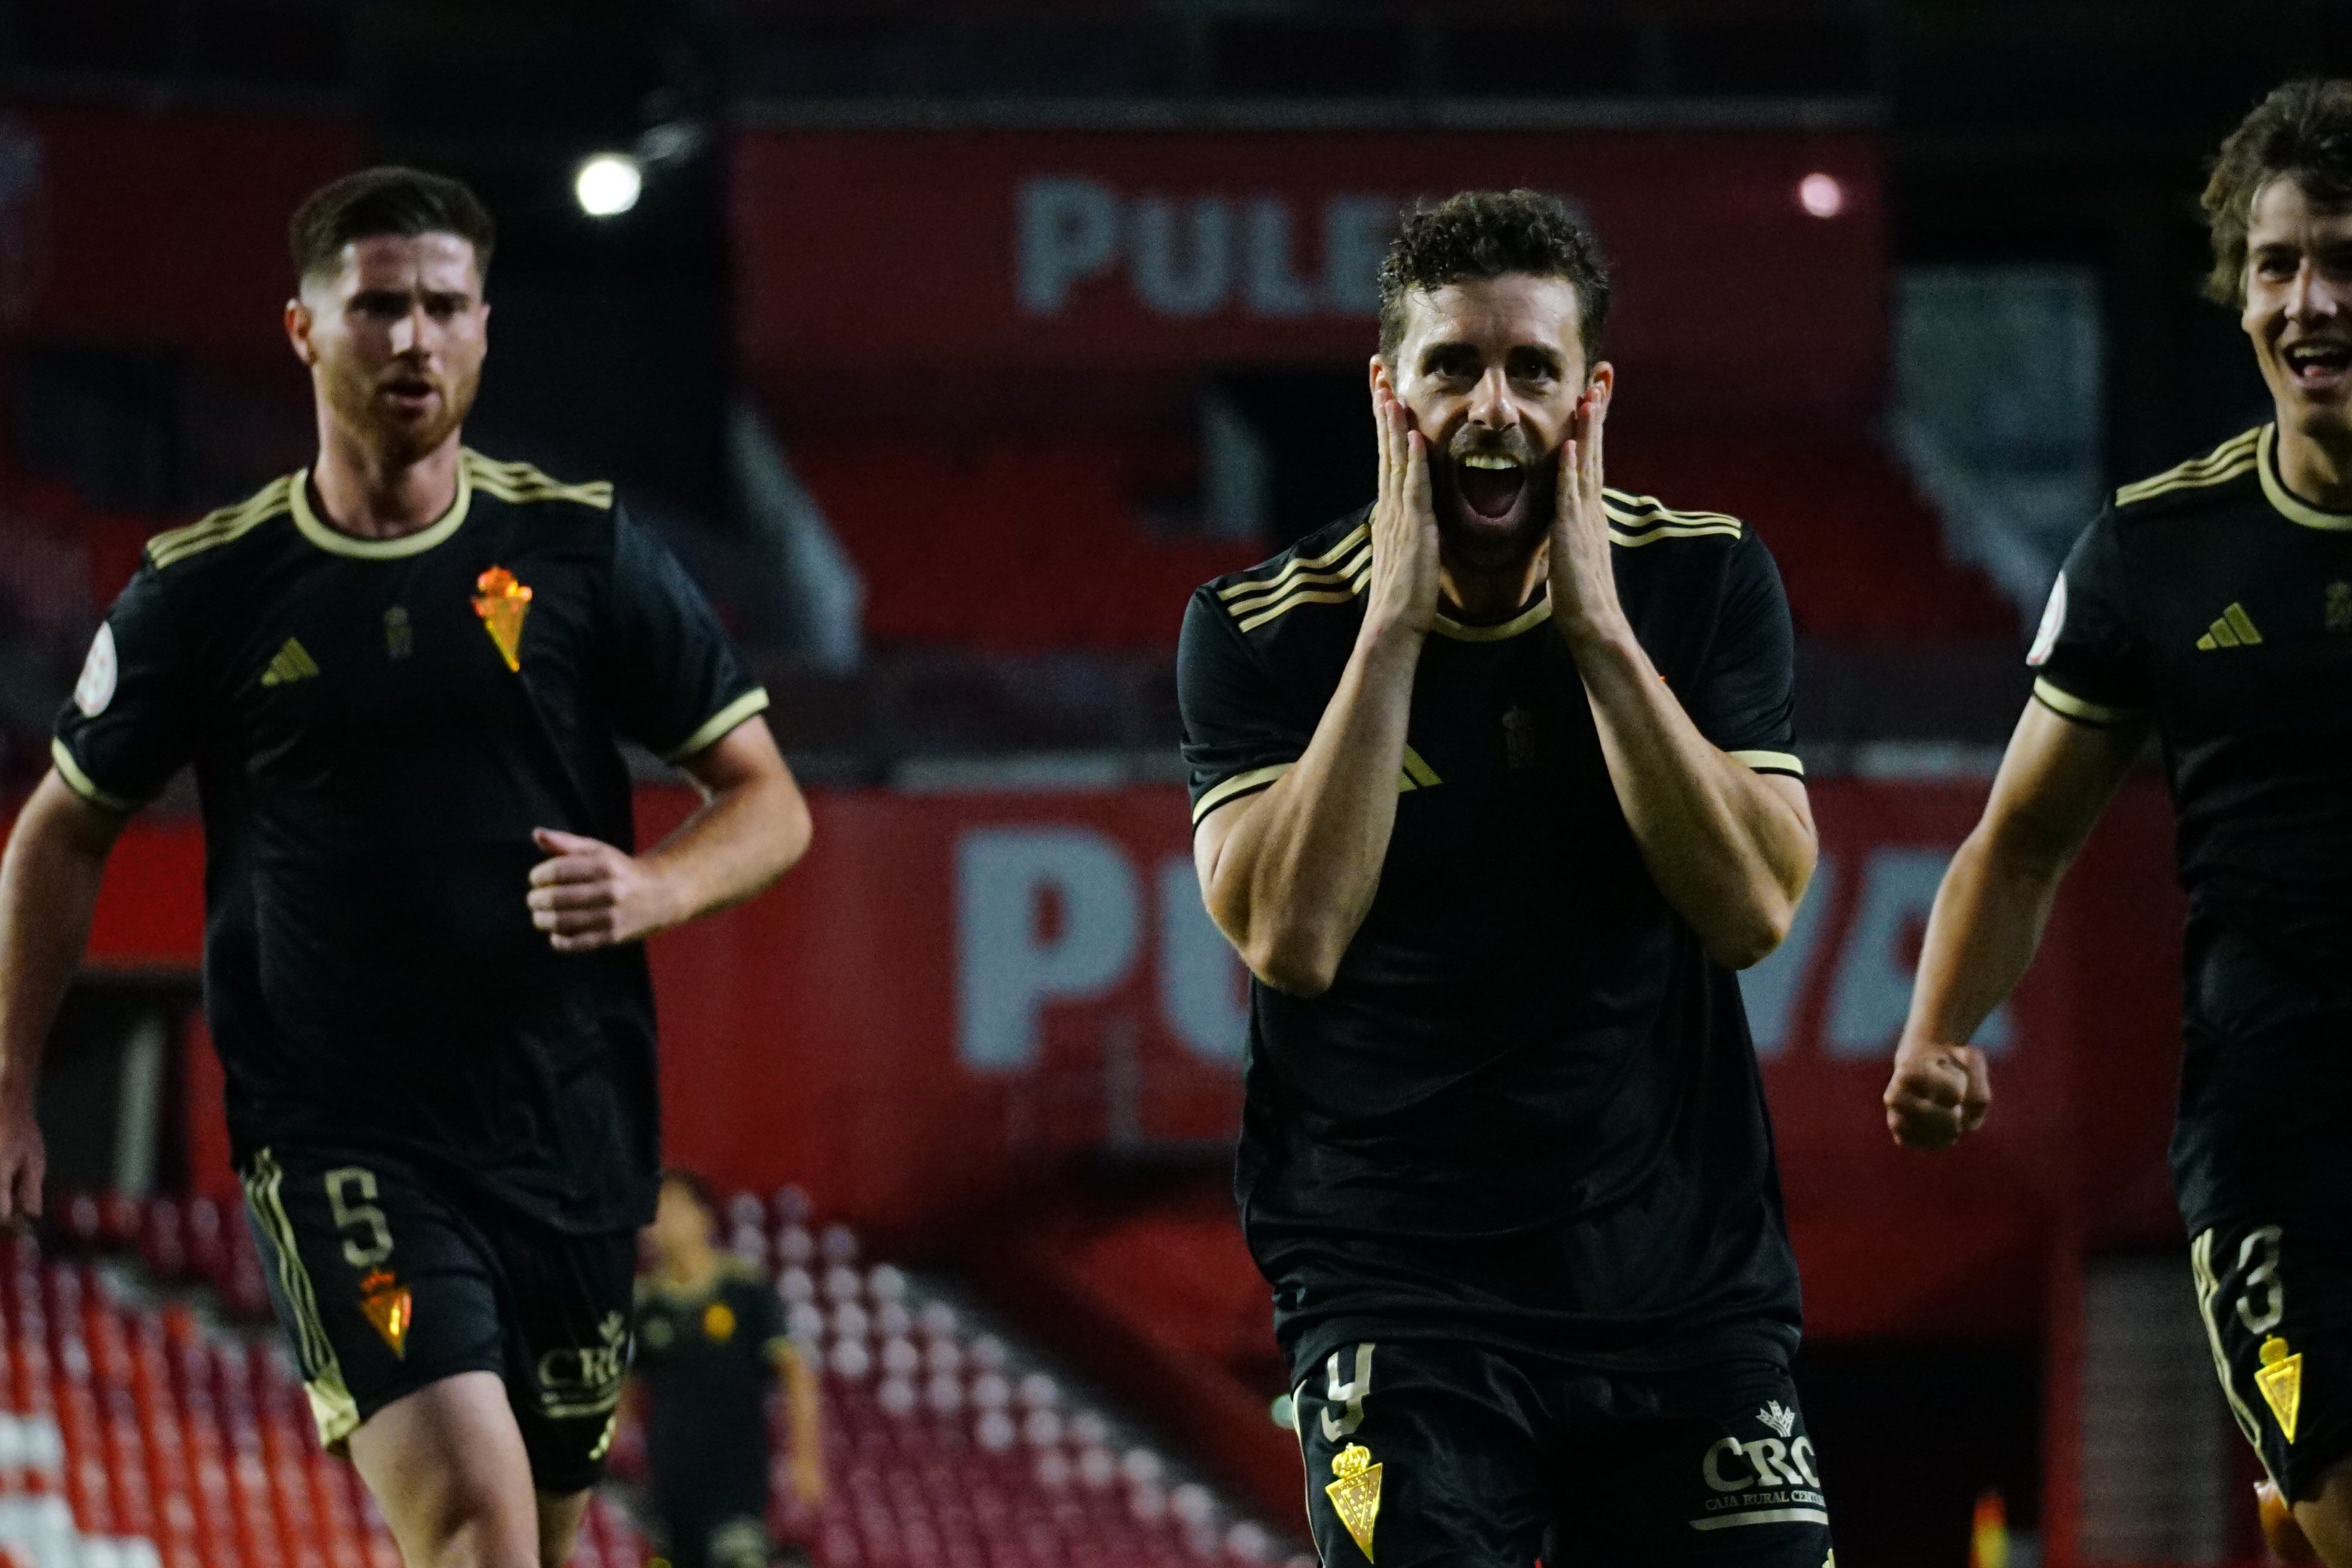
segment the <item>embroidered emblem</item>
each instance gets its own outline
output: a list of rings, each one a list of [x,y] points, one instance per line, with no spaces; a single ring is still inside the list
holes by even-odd
[[[404,1342],[413,1319],[413,1296],[391,1273],[379,1269],[369,1272],[360,1282],[362,1312],[397,1357],[404,1358]]]
[[[1330,1461],[1335,1479],[1324,1488],[1339,1520],[1368,1561],[1373,1560],[1373,1533],[1380,1508],[1384,1465],[1374,1462],[1367,1447],[1350,1443]]]
[[[383,616],[384,640],[387,658],[394,660],[407,659],[414,652],[414,635],[409,615],[404,606],[395,605],[386,609]]]
[[[493,567],[480,574],[473,605],[510,671],[519,671],[520,641],[533,591],[503,567]]]
[[[2233,601],[2194,646],[2201,651],[2259,646],[2264,639],[2242,604]]]
[[[2264,1341],[2260,1349],[2261,1366],[2254,1375],[2257,1386],[2273,1414],[2284,1437],[2291,1444],[2294,1439],[2299,1412],[2302,1358],[2299,1352],[2291,1352],[2284,1339],[2273,1335]]]
[[[1759,1421],[1784,1439],[1791,1434],[1797,1419],[1796,1412],[1783,1405],[1777,1399],[1769,1402],[1756,1414]]]
[[[2339,581],[2327,585],[2325,591],[2325,629],[2332,634],[2352,631],[2352,584]]]
[[[1504,713],[1501,722],[1503,731],[1507,765],[1514,771],[1523,771],[1537,766],[1537,745],[1533,716],[1523,707],[1515,705]]]

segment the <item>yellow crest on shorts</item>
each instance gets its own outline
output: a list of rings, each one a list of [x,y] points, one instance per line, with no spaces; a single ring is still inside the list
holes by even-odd
[[[2291,1444],[2294,1439],[2299,1412],[2302,1358],[2299,1352],[2291,1352],[2284,1339],[2273,1335],[2263,1342],[2260,1352],[2262,1365],[2255,1373],[2256,1384],[2272,1411],[2284,1437]]]
[[[413,1293],[389,1273],[379,1269],[371,1272],[361,1282],[361,1306],[363,1315],[397,1357],[404,1358],[404,1341],[413,1319]]]
[[[1324,1488],[1339,1520],[1369,1561],[1372,1560],[1373,1533],[1381,1502],[1383,1465],[1374,1462],[1367,1447],[1352,1443],[1333,1458],[1331,1465],[1335,1479]]]

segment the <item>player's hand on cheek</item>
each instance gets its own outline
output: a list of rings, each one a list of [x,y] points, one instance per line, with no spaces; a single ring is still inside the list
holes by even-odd
[[[598,839],[540,827],[533,832],[534,844],[549,857],[531,870],[528,900],[535,927],[548,934],[551,945],[561,952],[584,952],[636,940],[676,921],[668,889],[662,879],[637,859]]]
[[[1549,541],[1549,583],[1553,616],[1572,626],[1591,625],[1601,618],[1620,614],[1603,496],[1602,430],[1605,418],[1605,399],[1598,385],[1589,385],[1572,417],[1570,437],[1559,451],[1555,512]]]
[[[1379,450],[1379,490],[1370,522],[1372,549],[1367,627],[1424,635],[1434,622],[1438,595],[1438,540],[1425,439],[1412,426],[1407,410],[1385,387],[1375,387],[1373,400]]]
[[[1898,1049],[1892,1076],[1883,1097],[1890,1132],[1898,1143],[1915,1149],[1937,1150],[1948,1148],[1983,1123],[1991,1101],[1988,1069],[1982,1051],[1971,1047],[1954,1047],[1906,1041]]]

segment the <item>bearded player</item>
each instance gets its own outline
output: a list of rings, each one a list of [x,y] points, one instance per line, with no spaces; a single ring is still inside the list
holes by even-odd
[[[2352,82],[2300,81],[2277,90],[2224,142],[2203,196],[2215,258],[2208,292],[2236,310],[2273,400],[2274,418],[2173,469],[2119,489],[2067,556],[2030,658],[2039,675],[1979,823],[1948,869],[1925,940],[1916,990],[1885,1103],[1891,1131],[1906,1145],[1941,1149],[1981,1124],[1990,1101],[1983,1056],[1966,1042],[2026,971],[2063,873],[2148,736],[2157,737],[2178,816],[2177,870],[2186,892],[2184,1048],[2171,1163],[2213,1360],[2230,1407],[2272,1479],[2265,1520],[2286,1552],[2315,1548],[2333,1568],[2352,1568]]]
[[[767,702],[701,595],[604,483],[571,484],[461,446],[485,355],[491,221],[465,186],[412,170],[371,169],[322,188],[292,218],[297,292],[285,328],[313,384],[320,444],[313,464],[188,527],[158,536],[101,628],[0,868],[0,1218],[39,1212],[44,1152],[32,1110],[42,1043],[84,946],[107,855],[128,817],[184,764],[194,765],[207,838],[206,1007],[226,1076],[231,1139],[279,1316],[298,1352],[321,1440],[355,1462],[412,1568],[527,1568],[562,1562],[608,1444],[627,1353],[636,1227],[652,1214],[659,1152],[652,994],[640,938],[751,896],[788,868],[809,840],[807,810],[760,715]],[[623,735],[680,764],[705,792],[703,807],[656,847],[635,852]]]
[[[1381,344],[1369,377],[1380,452],[1378,500],[1266,563],[1196,593],[1183,627],[1179,674],[1200,877],[1211,912],[1254,974],[1238,1192],[1247,1241],[1274,1290],[1323,1563],[1454,1568],[1705,1563],[1822,1568],[1830,1554],[1827,1505],[1789,1370],[1800,1314],[1765,1104],[1734,972],[1767,955],[1785,934],[1814,864],[1815,837],[1791,738],[1792,630],[1770,556],[1740,521],[1603,488],[1601,441],[1615,372],[1597,356],[1611,289],[1591,237],[1549,196],[1469,192],[1407,218],[1381,269]]]

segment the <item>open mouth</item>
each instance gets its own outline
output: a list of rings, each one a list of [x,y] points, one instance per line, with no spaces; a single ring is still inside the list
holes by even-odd
[[[1504,455],[1479,453],[1459,458],[1454,465],[1454,485],[1464,506],[1486,521],[1498,522],[1507,521],[1522,501],[1527,488],[1528,469],[1515,458]]]
[[[2291,378],[2301,389],[2311,392],[2333,391],[2344,386],[2347,374],[2352,372],[2352,344],[2323,341],[2297,342],[2284,349],[2282,357]]]
[[[400,377],[383,384],[383,390],[394,402],[409,406],[421,406],[437,395],[437,390],[430,380],[421,377]]]

